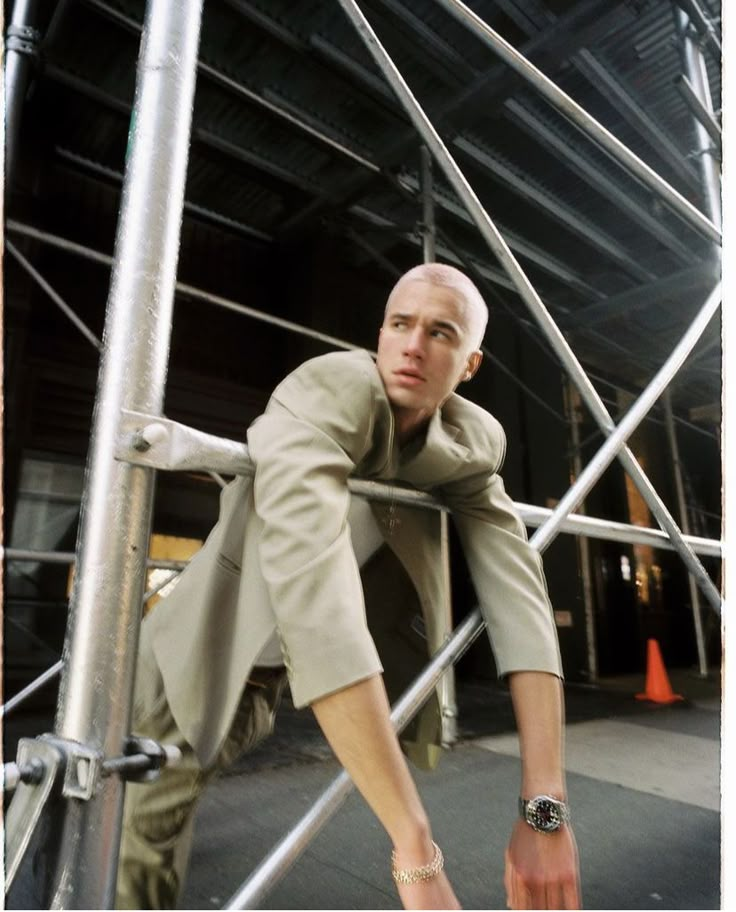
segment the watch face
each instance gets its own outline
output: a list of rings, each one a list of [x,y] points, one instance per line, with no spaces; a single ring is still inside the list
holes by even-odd
[[[554,832],[565,822],[562,810],[559,802],[546,798],[542,797],[528,801],[526,816],[528,822],[533,828],[542,832]]]

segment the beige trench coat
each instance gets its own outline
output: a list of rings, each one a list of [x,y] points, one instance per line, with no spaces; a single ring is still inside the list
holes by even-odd
[[[173,716],[204,766],[213,759],[229,729],[250,669],[275,630],[278,634],[296,707],[380,672],[384,650],[387,681],[400,681],[402,686],[440,644],[441,576],[439,517],[434,511],[406,508],[396,511],[400,522],[390,535],[384,520],[387,506],[372,505],[388,544],[413,585],[424,620],[426,643],[416,623],[417,602],[407,586],[402,597],[372,598],[373,634],[369,631],[362,584],[347,525],[349,476],[396,482],[434,493],[450,506],[489,631],[499,674],[534,669],[562,675],[557,637],[539,556],[527,545],[526,534],[498,475],[506,443],[500,424],[483,409],[454,394],[433,417],[423,445],[399,451],[394,439],[393,415],[373,359],[367,352],[333,353],[304,363],[276,388],[264,414],[248,429],[248,447],[256,468],[253,477],[240,477],[223,489],[219,522],[179,580],[177,587],[146,619]],[[416,735],[421,742],[438,742],[440,731],[436,699],[430,705]],[[433,757],[420,749],[414,759],[431,766]],[[371,591],[380,593],[374,574]]]

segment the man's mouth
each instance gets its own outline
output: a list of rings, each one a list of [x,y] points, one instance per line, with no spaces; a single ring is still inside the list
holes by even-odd
[[[416,370],[409,368],[401,368],[395,371],[394,370],[394,375],[401,384],[414,386],[425,382],[425,378]]]

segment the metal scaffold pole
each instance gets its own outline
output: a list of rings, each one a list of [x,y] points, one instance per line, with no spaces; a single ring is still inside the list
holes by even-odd
[[[11,20],[6,32],[5,53],[5,167],[4,179],[6,188],[11,186],[15,170],[17,144],[22,111],[37,52],[39,34],[35,26],[38,10],[38,0],[15,0]]]
[[[676,23],[681,40],[681,54],[685,79],[699,105],[703,116],[716,125],[705,60],[697,35],[693,34],[693,27],[688,16],[677,7],[674,11]],[[718,152],[703,122],[695,115],[694,120],[694,129],[696,144],[693,154],[698,158],[706,210],[713,224],[720,230],[722,222],[721,191],[721,178]]]
[[[683,81],[690,91],[697,106],[693,111],[695,146],[694,153],[697,157],[701,178],[705,208],[712,222],[720,229],[722,224],[721,179],[719,152],[714,143],[713,133],[718,137],[720,129],[715,119],[705,59],[690,16],[677,6],[673,11],[676,25],[680,38],[680,46],[683,69]],[[682,469],[674,423],[670,393],[664,399],[668,440],[671,449],[681,527],[685,533],[689,532],[689,520],[682,476]],[[699,671],[702,676],[708,675],[707,660],[702,618],[702,608],[698,589],[694,584],[694,579],[690,575],[688,580],[693,616]],[[713,245],[715,258],[720,258],[720,247]],[[691,4],[691,16],[697,12],[697,5]]]
[[[590,559],[590,546],[586,536],[579,536],[577,542],[581,584],[583,597],[586,639],[587,673],[589,682],[596,682],[598,678],[598,667],[593,587]],[[564,386],[564,392],[567,408],[570,430],[572,471],[576,480],[582,472],[582,464],[580,434],[580,400],[570,381],[566,380]],[[581,514],[585,513],[584,504],[582,501],[578,510]]]
[[[66,768],[78,771],[74,790],[68,793],[66,774],[61,799],[53,805],[53,824],[38,850],[44,857],[49,871],[44,883],[45,908],[111,908],[113,904],[124,785],[117,776],[101,777],[103,758],[120,754],[128,731],[151,513],[154,471],[114,460],[122,409],[162,410],[164,396],[203,0],[148,0],[139,57],[134,111],[109,298],[77,552],[78,558],[64,650],[64,668],[57,710],[55,738],[68,747]]]
[[[685,534],[689,534],[690,530],[687,502],[685,497],[679,448],[675,428],[670,390],[666,390],[663,399],[665,411],[667,435],[673,462],[673,470],[681,528]],[[691,575],[688,574],[688,583],[692,610],[698,660],[700,674],[705,677],[708,671],[702,617],[702,609],[697,588]]]

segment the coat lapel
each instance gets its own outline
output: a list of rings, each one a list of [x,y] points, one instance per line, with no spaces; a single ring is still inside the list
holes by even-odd
[[[435,412],[430,421],[424,443],[416,452],[410,452],[400,459],[396,478],[419,488],[434,488],[445,479],[454,474],[458,467],[469,459],[471,451],[457,440],[461,430],[443,419],[442,409]]]

